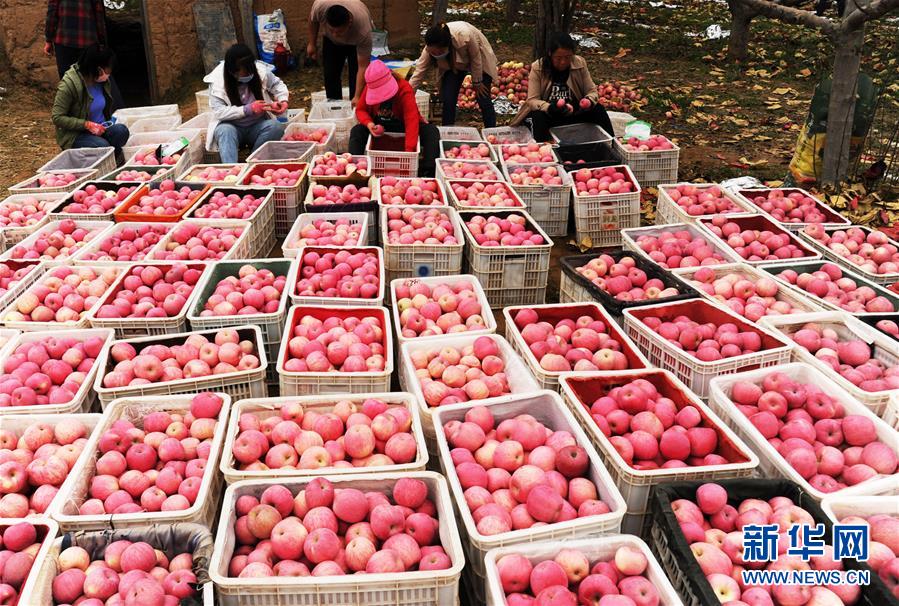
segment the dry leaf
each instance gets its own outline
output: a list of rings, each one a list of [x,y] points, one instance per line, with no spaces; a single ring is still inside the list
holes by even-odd
[[[750,161],[744,157],[739,158],[740,163],[744,164],[748,166],[757,166],[767,164],[767,160]]]

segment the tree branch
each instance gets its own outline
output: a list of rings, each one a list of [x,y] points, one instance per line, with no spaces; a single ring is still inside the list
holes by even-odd
[[[893,11],[899,9],[899,0],[873,0],[862,8],[857,2],[854,2],[856,8],[843,19],[840,24],[840,30],[845,34],[862,26],[868,21],[877,19]]]
[[[749,10],[757,14],[787,23],[818,29],[830,37],[837,32],[837,26],[829,19],[815,15],[812,11],[804,10],[766,0],[734,0]],[[878,0],[882,2],[899,2],[899,0]]]

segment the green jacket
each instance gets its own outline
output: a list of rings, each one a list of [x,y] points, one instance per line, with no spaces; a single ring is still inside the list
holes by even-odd
[[[51,119],[56,128],[56,138],[59,145],[62,149],[70,148],[79,134],[86,132],[84,124],[88,119],[90,106],[93,100],[76,63],[64,74],[58,86],[51,113]],[[104,96],[106,100],[104,112],[106,119],[110,119],[113,109],[110,83],[108,79],[103,85]]]

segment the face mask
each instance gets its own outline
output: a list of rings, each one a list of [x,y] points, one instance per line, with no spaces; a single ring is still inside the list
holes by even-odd
[[[253,76],[252,74],[247,76],[241,77],[237,77],[238,82],[245,84],[249,83],[253,80]]]
[[[439,55],[431,54],[432,59],[441,60],[446,59],[449,55],[449,51]]]

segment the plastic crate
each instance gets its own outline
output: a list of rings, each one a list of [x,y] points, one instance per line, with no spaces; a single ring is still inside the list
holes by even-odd
[[[623,162],[630,167],[641,186],[645,188],[658,186],[659,184],[676,182],[678,178],[678,165],[680,148],[672,142],[673,149],[667,150],[635,151],[629,151],[619,139],[615,138],[613,142],[613,146],[621,157]]]
[[[587,303],[548,304],[539,306],[507,307],[503,309],[506,331],[506,337],[515,350],[525,361],[541,388],[556,391],[560,391],[560,378],[565,373],[545,370],[541,367],[539,361],[523,339],[521,332],[514,321],[515,314],[524,309],[533,309],[537,314],[538,322],[546,321],[552,323],[567,319],[576,320],[583,315],[605,323],[606,329],[604,334],[618,342],[627,360],[628,369],[643,369],[651,367],[646,359],[615,321],[598,302]]]
[[[365,148],[365,153],[371,160],[370,173],[377,177],[387,176],[410,177],[418,177],[419,157],[421,150],[420,142],[416,141],[416,151],[405,151],[405,133],[384,132],[380,137],[375,138],[369,135]]]
[[[7,204],[18,204],[29,198],[36,198],[40,203],[41,210],[45,213],[44,216],[33,224],[28,226],[14,226],[8,225],[0,228],[0,233],[3,237],[4,249],[7,249],[20,242],[39,229],[49,221],[49,209],[53,208],[59,201],[67,197],[68,193],[64,192],[59,193],[23,194],[15,194],[5,197],[0,203],[0,208]]]
[[[660,226],[640,227],[621,231],[622,248],[633,252],[642,257],[651,263],[658,265],[638,244],[638,240],[644,236],[658,237],[663,233],[683,231],[689,232],[694,239],[699,238],[705,239],[709,247],[723,259],[719,264],[730,263],[738,263],[743,262],[731,248],[726,245],[700,225],[691,223],[680,223]],[[660,265],[665,270],[672,271],[676,274],[684,270],[694,268],[667,268]]]
[[[893,394],[890,398],[882,415],[883,420],[895,430],[899,431],[899,394]]]
[[[502,127],[485,128],[481,130],[482,139],[493,145],[495,144],[516,143],[527,143],[535,141],[529,128],[525,126],[500,126]]]
[[[168,179],[174,179],[176,175],[174,167],[164,166],[127,165],[127,164],[103,176],[101,180],[128,183],[134,181],[126,181],[118,179],[120,174],[127,171],[139,171],[148,173],[148,177],[139,182],[149,182],[155,186],[162,181]]]
[[[196,378],[188,378],[141,385],[110,388],[103,386],[103,378],[114,366],[107,346],[95,364],[101,369],[96,375],[93,385],[93,390],[98,396],[102,409],[106,410],[112,401],[122,398],[132,398],[140,396],[165,396],[177,394],[192,394],[207,391],[227,393],[234,400],[249,398],[266,397],[265,376],[267,365],[267,357],[258,326],[243,325],[235,327],[241,340],[249,340],[254,344],[255,355],[259,358],[260,364],[258,368]],[[172,345],[183,344],[191,334],[201,334],[209,339],[216,331],[206,330],[172,335],[152,336],[121,340],[131,344],[138,352],[145,346],[155,344]]]
[[[507,149],[514,145],[522,151],[527,151],[524,145],[518,144],[496,144],[491,146],[496,153],[498,161],[502,168],[504,173],[508,176],[509,168],[524,164],[527,165],[536,164],[535,162],[527,161],[518,161],[512,158],[506,159],[503,152]],[[538,164],[559,164],[559,158],[554,148],[549,144],[541,144],[550,148],[551,160],[540,162],[536,162]]]
[[[96,475],[96,462],[100,455],[99,439],[117,420],[127,420],[142,430],[144,417],[153,412],[169,412],[183,415],[189,413],[192,395],[180,395],[137,397],[117,399],[109,403],[105,410],[100,424],[84,448],[88,455],[80,458],[60,492],[63,494],[61,507],[53,513],[53,517],[63,531],[108,530],[160,524],[194,523],[209,528],[213,525],[222,489],[223,482],[217,468],[217,463],[222,451],[225,429],[228,422],[231,399],[226,393],[217,393],[223,400],[209,454],[196,500],[189,508],[182,510],[117,514],[79,514],[79,508],[88,497],[91,481]]]
[[[815,385],[843,407],[845,415],[858,415],[868,418],[874,423],[878,439],[889,445],[894,445],[894,450],[899,450],[895,432],[888,424],[874,415],[866,407],[822,373],[810,365],[803,363],[791,363],[772,369],[755,370],[717,378],[711,381],[709,405],[759,457],[759,472],[761,477],[770,478],[783,477],[796,483],[806,492],[818,501],[830,495],[846,495],[875,494],[879,486],[896,479],[882,475],[856,485],[845,488],[834,493],[823,492],[815,488],[798,473],[737,407],[731,398],[732,386],[738,382],[746,382],[761,386],[765,377],[776,371],[803,385]]]
[[[204,89],[196,92],[195,95],[195,101],[198,115],[204,112],[208,112],[210,110],[209,97],[209,93],[208,89]]]
[[[277,371],[279,376],[281,396],[356,393],[378,393],[390,391],[390,381],[394,366],[393,349],[389,313],[385,307],[343,307],[318,305],[316,306],[294,306],[289,309],[277,360]],[[350,317],[374,317],[380,320],[383,333],[383,339],[385,367],[383,371],[367,372],[295,372],[285,370],[284,365],[288,357],[288,345],[300,317],[306,315],[310,315],[322,320],[331,317],[345,318]]]
[[[113,147],[101,147],[99,148],[72,148],[61,151],[52,159],[39,168],[37,172],[52,172],[58,170],[87,169],[96,169],[101,176],[116,169],[116,162]]]
[[[191,154],[190,149],[179,152],[181,156],[174,164],[162,163],[157,165],[149,164],[142,164],[137,157],[140,153],[145,156],[149,153],[155,154],[159,145],[154,144],[131,148],[134,152],[126,156],[125,165],[131,165],[142,166],[145,170],[149,170],[163,168],[171,168],[174,175],[180,175],[186,172],[198,159],[196,156]]]
[[[333,184],[340,185],[354,184],[358,187],[368,187],[370,191],[368,201],[355,203],[329,204],[314,204],[313,188],[320,183],[315,179],[310,179],[309,186],[303,204],[303,209],[306,214],[324,213],[331,214],[337,212],[352,213],[365,212],[367,216],[367,229],[366,238],[368,242],[376,242],[378,238],[378,223],[379,217],[378,204],[375,198],[374,183],[374,178],[357,178],[354,182],[341,184],[336,183],[320,182],[323,186],[328,187]]]
[[[504,165],[506,179],[515,193],[521,198],[530,214],[544,230],[548,235],[556,237],[568,235],[568,218],[571,195],[571,177],[560,164],[550,163]],[[544,167],[556,166],[563,183],[559,185],[542,184],[518,185],[511,182],[511,169],[538,167]]]
[[[615,137],[623,137],[625,133],[625,129],[628,124],[637,119],[632,115],[625,112],[611,111],[607,112],[613,127]]]
[[[422,90],[415,90],[415,99],[420,115],[425,119],[429,119],[430,109],[430,94]]]
[[[274,480],[290,478],[310,478],[326,475],[365,475],[381,473],[399,473],[424,471],[429,459],[418,410],[413,395],[403,392],[384,393],[316,395],[242,400],[232,406],[220,462],[220,470],[227,484],[245,480]],[[412,462],[399,464],[355,467],[333,467],[310,469],[290,468],[251,470],[236,468],[232,447],[239,433],[240,416],[245,414],[262,420],[280,416],[280,407],[290,403],[300,403],[305,412],[314,411],[322,414],[332,412],[336,403],[340,401],[349,401],[359,406],[367,399],[377,399],[393,405],[400,405],[409,410],[412,424],[409,431],[415,439],[417,450],[416,457]]]
[[[505,181],[506,178],[496,164],[489,160],[462,160],[443,158],[437,158],[435,162],[435,175],[438,181],[445,187],[447,180],[455,177],[448,177],[444,167],[451,166],[456,163],[461,164],[468,164],[482,166],[492,174],[490,176],[484,175],[478,177],[477,180],[484,181]]]
[[[52,415],[90,412],[96,400],[96,395],[92,390],[92,384],[95,376],[98,372],[99,366],[96,360],[92,367],[86,374],[83,382],[71,401],[60,404],[52,404],[16,407],[0,407],[0,415],[23,415],[27,416],[40,415]],[[97,337],[103,339],[104,343],[100,357],[104,356],[114,338],[113,331],[106,329],[79,329],[77,330],[60,330],[50,334],[43,332],[22,333],[13,337],[0,351],[0,363],[5,363],[6,359],[15,351],[19,344],[37,342],[52,338],[58,339],[71,337],[82,340]]]
[[[899,366],[899,343],[880,332],[872,329],[857,319],[843,312],[835,311],[824,311],[814,313],[762,318],[760,324],[793,343],[791,335],[807,323],[812,322],[819,323],[836,331],[841,340],[848,339],[859,339],[869,344],[872,350],[872,357],[889,366]],[[792,351],[794,360],[807,363],[820,371],[864,405],[876,415],[882,415],[890,398],[899,390],[886,390],[875,392],[865,391],[851,383],[836,372],[827,364],[821,361],[804,348],[795,344]]]
[[[828,495],[821,503],[821,508],[833,523],[837,523],[848,517],[861,517],[865,518],[877,515],[886,515],[892,517],[899,516],[895,495],[888,495],[854,496]]]
[[[174,129],[181,125],[182,119],[180,115],[176,115],[153,117],[145,117],[136,120],[128,126],[129,131],[133,134],[151,132],[165,131]]]
[[[198,202],[210,187],[208,184],[192,182],[175,181],[174,186],[179,190],[185,186],[196,193],[192,199],[188,198],[186,205],[175,214],[166,215],[146,214],[138,212],[129,212],[140,199],[159,187],[159,183],[154,183],[143,185],[128,197],[125,202],[117,207],[113,214],[115,222],[159,222],[176,223],[182,220],[185,216]]]
[[[41,186],[37,183],[42,175],[54,173],[38,173],[14,185],[8,186],[9,194],[40,194],[70,192],[75,190],[89,180],[94,179],[99,175],[98,169],[88,168],[63,171],[57,171],[57,173],[62,172],[73,173],[77,178],[64,186],[56,187]]]
[[[743,214],[729,216],[728,221],[737,224],[741,231],[748,230],[769,231],[777,235],[786,236],[790,242],[804,252],[804,256],[799,258],[779,259],[768,259],[756,261],[750,261],[741,257],[727,244],[725,239],[714,234],[711,229],[711,220],[702,220],[698,222],[709,234],[724,246],[732,250],[734,255],[738,260],[753,265],[777,263],[784,263],[791,264],[799,262],[820,259],[822,255],[797,237],[794,233],[786,229],[784,225],[777,223],[764,214]]]
[[[454,227],[454,236],[459,244],[393,244],[388,242],[388,213],[391,207],[380,207],[380,239],[384,252],[384,264],[388,282],[398,278],[455,275],[461,273],[463,252],[463,228],[456,210],[448,207],[438,207],[441,213],[447,216]],[[404,206],[417,210],[421,210],[435,208],[430,206]]]
[[[327,101],[313,103],[307,118],[307,124],[326,123],[333,123],[335,127],[332,150],[336,152],[342,152],[348,149],[350,131],[357,122],[354,109],[350,101]]]
[[[658,193],[655,211],[655,223],[659,225],[675,223],[687,223],[710,218],[716,215],[746,214],[754,212],[752,207],[726,189],[715,183],[676,183],[672,181],[657,185]],[[737,208],[719,213],[712,213],[700,215],[691,215],[671,198],[668,189],[675,188],[680,185],[691,185],[700,190],[718,186],[721,192],[721,196],[727,199]]]
[[[442,140],[481,142],[484,141],[479,131],[475,127],[457,126],[441,126],[438,126],[441,141]]]
[[[203,164],[195,163],[178,176],[177,181],[189,184],[199,184],[216,185],[228,187],[233,187],[244,182],[244,178],[250,168],[246,163],[236,163],[232,164],[226,163],[207,163]],[[239,172],[233,175],[234,179],[231,181],[212,181],[200,179],[194,175],[196,173],[210,167],[225,169],[239,168]]]
[[[478,212],[464,212],[459,215],[466,243],[465,255],[468,272],[475,276],[481,283],[491,305],[496,306],[540,304],[544,303],[550,265],[550,259],[553,242],[526,211],[511,211],[501,212],[480,211]],[[466,225],[467,219],[476,215],[506,217],[512,214],[517,214],[525,217],[527,228],[544,237],[545,244],[530,246],[483,246],[477,243]]]
[[[312,224],[318,219],[330,221],[342,219],[348,219],[352,225],[356,225],[359,233],[357,241],[348,241],[343,244],[347,246],[366,246],[368,238],[368,214],[364,212],[335,212],[331,213],[304,213],[299,216],[284,239],[281,249],[284,257],[295,258],[299,249],[303,247],[298,241],[301,230],[307,225]]]
[[[176,315],[168,317],[110,318],[96,318],[96,309],[91,312],[88,319],[91,327],[111,329],[115,331],[115,339],[124,339],[155,335],[162,335],[182,333],[188,331],[188,322],[187,315],[198,295],[199,286],[206,275],[211,272],[211,266],[201,263],[179,262],[152,262],[128,265],[155,266],[165,273],[175,265],[182,265],[190,269],[195,269],[201,272],[199,279],[192,289],[183,306]],[[126,268],[116,280],[101,300],[101,305],[111,304],[115,300],[116,296],[123,288],[123,281],[129,273],[130,268]]]
[[[386,288],[385,267],[383,250],[379,247],[324,247],[311,246],[299,248],[294,264],[296,268],[293,281],[286,285],[290,290],[290,297],[292,305],[315,306],[322,304],[343,307],[379,307],[383,305]],[[366,298],[358,297],[354,298],[344,297],[340,295],[334,296],[302,296],[297,293],[297,287],[304,265],[304,255],[310,252],[319,254],[334,253],[340,251],[346,251],[352,254],[361,253],[374,254],[377,259],[379,270],[378,292],[376,298]]]
[[[234,244],[221,259],[214,261],[200,261],[207,263],[214,263],[220,261],[235,259],[245,259],[250,257],[249,235],[250,234],[248,221],[224,219],[189,219],[181,222],[182,226],[188,223],[225,229],[241,228],[242,232]],[[173,259],[165,259],[164,255],[168,244],[172,238],[174,231],[163,238],[153,252],[148,256],[148,260],[167,261],[173,261]]]
[[[488,181],[472,180],[446,179],[445,185],[445,190],[448,198],[453,207],[460,211],[488,210],[492,211],[499,210],[526,210],[526,205],[509,183]],[[485,186],[501,187],[511,197],[511,202],[506,206],[493,206],[464,203],[458,198],[453,188],[454,185],[459,185],[465,187],[470,187],[476,184],[481,184]]]
[[[336,123],[332,122],[300,123],[298,122],[291,122],[287,125],[282,141],[293,142],[289,137],[297,133],[310,133],[324,128],[328,133],[326,139],[320,143],[310,142],[314,144],[313,155],[321,155],[328,151],[335,151],[335,139]],[[304,141],[295,141],[299,143]]]
[[[0,265],[5,266],[14,272],[26,266],[30,266],[33,268],[28,271],[16,282],[10,284],[9,288],[0,292],[0,309],[4,309],[23,292],[36,281],[41,277],[46,269],[46,265],[39,261],[33,260],[8,260],[0,262]],[[0,331],[0,335],[4,334]]]
[[[653,365],[669,370],[701,398],[708,399],[710,380],[717,376],[758,367],[767,367],[789,362],[791,354],[792,344],[770,330],[751,323],[730,311],[715,305],[703,299],[692,299],[687,301],[647,306],[626,310],[624,314],[624,322],[627,333]],[[649,317],[657,317],[667,321],[679,315],[684,315],[699,323],[711,322],[717,325],[729,322],[734,324],[743,332],[754,332],[760,335],[763,348],[759,351],[710,362],[702,361],[693,355],[675,347],[663,337],[648,327],[642,320]]]
[[[491,549],[521,545],[549,539],[555,540],[596,537],[620,532],[626,504],[596,452],[590,440],[557,393],[546,391],[507,397],[491,403],[485,401],[441,407],[434,412],[434,425],[442,430],[436,432],[442,470],[447,479],[457,509],[462,522],[463,542],[471,572],[485,579],[485,555]],[[490,536],[481,534],[477,529],[450,456],[450,449],[442,428],[445,423],[456,420],[462,421],[467,410],[479,405],[488,406],[496,422],[524,414],[530,415],[554,431],[568,431],[579,445],[586,450],[590,465],[586,475],[596,486],[599,498],[610,507],[609,513],[508,532]]]
[[[496,164],[500,162],[496,150],[482,141],[457,141],[445,139],[440,139],[440,158],[444,158],[461,161],[488,160]],[[489,156],[485,157],[480,156],[469,158],[452,158],[446,155],[449,149],[463,145],[474,147],[481,145],[485,145],[489,151]]]
[[[147,117],[156,117],[174,115],[180,115],[180,110],[177,104],[168,104],[164,105],[156,105],[122,108],[113,113],[113,117],[116,118],[117,122],[125,124],[127,126],[139,119]]]
[[[317,145],[315,143],[306,141],[285,141],[268,141],[262,145],[247,157],[247,163],[252,164],[264,162],[288,162],[297,163],[308,162],[316,152]]]
[[[323,102],[329,100],[327,94],[325,90],[319,90],[311,93],[310,98],[310,102],[313,104]],[[341,99],[351,99],[351,96],[348,85],[341,88]]]
[[[188,146],[179,153],[187,157],[187,166],[202,162],[204,155],[204,135],[207,131],[207,127],[188,129],[184,124],[176,129],[145,133],[132,133],[123,149],[124,157],[129,158],[142,149],[148,147],[157,147],[184,138],[188,139]]]
[[[78,221],[114,221],[114,212],[124,204],[128,203],[132,198],[145,185],[140,182],[130,182],[90,181],[83,184],[76,190],[70,193],[53,205],[48,207],[49,221],[58,221],[64,219],[70,219]],[[131,192],[114,206],[104,213],[79,213],[69,210],[70,205],[74,204],[74,195],[92,185],[101,191],[116,191],[122,188],[132,188]]]
[[[798,231],[811,224],[803,223],[780,222],[753,202],[752,197],[756,194],[765,194],[771,191],[783,191],[785,196],[794,193],[800,193],[815,200],[817,208],[825,215],[825,221],[819,224],[825,227],[841,226],[846,227],[852,226],[852,222],[818,198],[803,189],[795,187],[783,187],[779,188],[740,189],[735,192],[736,196],[753,208],[753,212],[761,213],[785,228],[793,232]]]
[[[42,584],[42,567],[49,558],[53,547],[57,541],[58,527],[53,520],[43,517],[31,517],[29,518],[11,518],[0,520],[0,531],[17,523],[25,522],[33,526],[37,532],[37,536],[40,540],[40,546],[37,552],[33,554],[33,564],[18,593],[18,601],[13,600],[8,603],[17,603],[23,606],[40,604],[40,606],[53,605],[49,582],[47,584],[47,600],[40,602],[34,599],[36,588]]]
[[[102,238],[94,238],[89,244],[82,248],[72,257],[73,261],[80,265],[99,263],[106,265],[120,266],[127,267],[148,257],[158,246],[159,242],[150,246],[143,251],[143,258],[139,259],[135,258],[129,261],[117,261],[104,252],[100,250],[101,245],[122,230],[145,226],[149,227],[160,236],[160,240],[174,228],[175,224],[171,223],[117,223],[104,233]]]
[[[302,170],[300,177],[293,186],[270,186],[274,191],[273,195],[274,203],[274,222],[275,238],[280,239],[288,233],[301,210],[301,205],[307,191],[308,163],[264,163],[260,162],[248,166],[248,170],[244,173],[239,183],[243,186],[248,186],[252,177],[270,168],[284,168],[290,170]]]
[[[899,282],[899,272],[881,274],[872,272],[837,253],[827,245],[809,235],[804,228],[796,233],[800,240],[807,244],[820,253],[827,260],[849,269],[876,284],[883,286],[888,286]],[[848,227],[828,227],[822,228],[827,235],[837,231],[846,231],[850,229],[858,229],[867,235],[875,231],[868,227],[859,225],[855,225]],[[886,243],[899,248],[899,244],[896,240],[888,238]]]
[[[417,178],[416,181],[424,183],[433,183],[436,187],[436,201],[433,201],[429,204],[419,204],[422,206],[448,206],[449,204],[444,188],[444,184],[439,180],[431,178]],[[390,202],[385,203],[382,193],[382,177],[379,177],[374,180],[372,190],[372,198],[375,199],[380,207],[399,207],[412,205],[419,206],[414,204],[408,204],[404,201],[399,204],[394,204]],[[414,178],[398,177],[396,181],[401,181],[409,184]]]
[[[263,199],[252,214],[244,220],[249,222],[247,240],[248,256],[258,258],[267,256],[275,245],[275,212],[274,187],[247,186],[231,187],[212,186],[208,189],[190,209],[184,217],[189,219],[196,218],[197,213],[216,192],[221,192],[226,195],[236,194],[242,198],[247,195]]]
[[[578,195],[573,182],[571,187],[575,221],[576,241],[582,246],[591,247],[618,246],[622,244],[622,230],[640,226],[640,204],[641,186],[628,166],[617,166],[637,189],[633,192],[599,195]]]
[[[233,484],[226,490],[218,529],[216,545],[210,563],[210,575],[215,584],[217,593],[216,603],[220,606],[235,606],[249,604],[260,606],[299,606],[346,605],[389,606],[421,604],[448,605],[456,603],[460,576],[465,562],[445,479],[434,473],[425,472],[374,474],[362,477],[345,476],[326,476],[336,489],[349,488],[390,494],[395,483],[403,476],[424,481],[428,487],[428,495],[435,504],[439,522],[438,537],[453,565],[447,570],[315,577],[237,578],[228,576],[228,562],[237,546],[233,529],[236,521],[235,504],[239,496],[248,495],[259,497],[266,488],[274,484],[284,485],[295,495],[312,480],[301,479],[244,481]]]
[[[618,548],[628,546],[641,552],[647,558],[647,568],[643,574],[655,588],[659,595],[658,603],[662,606],[684,606],[680,598],[647,544],[638,537],[621,534],[586,539],[570,540],[548,540],[535,543],[492,549],[485,555],[486,579],[486,606],[505,606],[506,602],[500,579],[497,563],[504,556],[513,554],[525,556],[532,565],[553,559],[562,549],[573,549],[585,555],[591,564],[602,561],[611,563]]]

